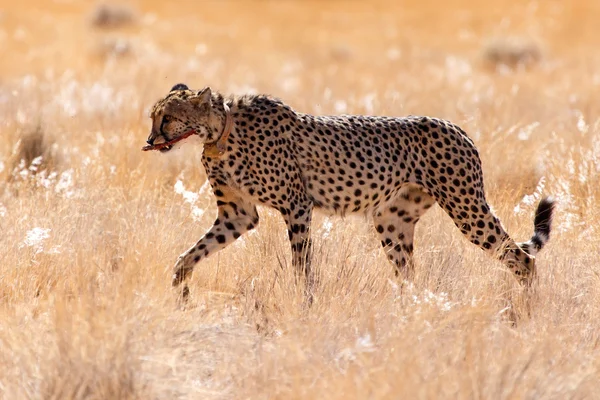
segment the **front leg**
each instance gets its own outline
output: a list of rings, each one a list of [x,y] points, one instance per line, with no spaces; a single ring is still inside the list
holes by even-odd
[[[257,226],[259,219],[256,207],[252,204],[238,196],[226,187],[214,187],[214,191],[217,201],[218,215],[213,225],[207,233],[190,248],[180,255],[174,267],[174,272],[172,278],[172,285],[177,286],[183,282],[192,272],[196,264],[203,259],[219,251],[232,243],[243,234]],[[184,293],[188,291],[184,288]]]
[[[292,251],[292,263],[298,277],[304,276],[306,279],[306,292],[309,302],[312,303],[312,293],[314,282],[314,275],[311,268],[312,248],[312,244],[310,236],[310,229],[313,207],[311,200],[302,200],[280,209],[285,218]]]

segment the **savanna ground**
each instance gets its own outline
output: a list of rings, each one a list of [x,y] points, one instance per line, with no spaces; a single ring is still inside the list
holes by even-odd
[[[312,399],[447,398],[470,399],[600,399],[600,211],[600,99],[599,6],[588,0],[557,1],[314,1],[141,1],[103,11],[88,1],[20,0],[0,3],[0,262],[0,394],[7,399],[173,399]],[[315,263],[320,282],[312,309],[303,308],[301,287],[295,285],[284,223],[277,214],[263,207],[258,229],[198,266],[191,281],[191,303],[182,310],[170,286],[171,268],[178,255],[209,229],[216,211],[200,162],[201,146],[192,139],[167,155],[140,152],[150,128],[149,107],[177,81],[198,88],[208,85],[227,93],[266,92],[282,98],[298,110],[311,113],[421,114],[447,118],[461,125],[477,143],[483,161],[487,196],[509,232],[520,242],[532,236],[533,208],[542,195],[554,195],[559,202],[552,239],[537,259],[539,281],[527,304],[521,289],[503,266],[466,241],[437,206],[420,221],[416,237],[417,276],[414,285],[401,290],[367,220],[361,217],[342,219],[316,216],[313,227],[316,244]]]

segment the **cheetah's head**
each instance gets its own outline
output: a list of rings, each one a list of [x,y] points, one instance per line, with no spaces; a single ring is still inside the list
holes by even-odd
[[[190,90],[185,84],[177,84],[171,90],[169,94],[154,105],[151,112],[152,126],[151,132],[147,140],[147,149],[155,149],[159,145],[164,145],[158,149],[163,153],[171,150],[176,142],[194,134],[200,137],[202,141],[206,141],[209,137],[211,131],[209,125],[212,103],[212,93],[209,87],[196,91]]]

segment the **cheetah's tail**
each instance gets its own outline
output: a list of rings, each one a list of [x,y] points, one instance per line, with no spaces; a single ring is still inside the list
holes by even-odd
[[[551,226],[553,213],[556,203],[553,199],[548,197],[541,200],[535,212],[534,225],[534,235],[530,240],[522,245],[523,249],[532,256],[535,256],[547,243],[550,237]]]

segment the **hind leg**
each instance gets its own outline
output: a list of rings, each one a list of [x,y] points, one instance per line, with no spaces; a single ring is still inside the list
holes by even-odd
[[[538,252],[548,240],[554,203],[551,199],[544,199],[537,208],[535,220],[535,233],[529,244],[525,243],[518,245],[508,235],[497,218],[490,209],[485,198],[481,160],[473,142],[460,127],[446,121],[424,117],[413,123],[420,133],[420,140],[411,144],[416,148],[408,154],[406,164],[409,169],[409,181],[422,186],[452,218],[455,224],[470,241],[491,255],[498,256],[516,276],[520,282],[530,283],[534,274],[534,258],[524,250]]]
[[[436,201],[446,212],[468,240],[479,247],[492,256],[501,260],[517,278],[521,282],[530,282],[534,272],[534,258],[528,254],[516,243],[510,237],[503,227],[498,217],[494,215],[485,197],[481,167],[477,158],[471,162],[472,167],[467,176],[455,177],[440,177],[439,180],[432,179],[436,184],[428,183],[429,189]],[[460,173],[464,174],[465,170],[461,168]],[[453,185],[446,184],[453,181]]]
[[[382,246],[383,246],[389,260],[394,264],[396,276],[401,276],[405,279],[412,280],[414,273],[413,252],[414,234],[415,226],[421,216],[436,202],[433,198],[416,185],[408,185],[402,188],[397,199],[386,209],[376,213],[374,216],[374,225],[380,237]]]

